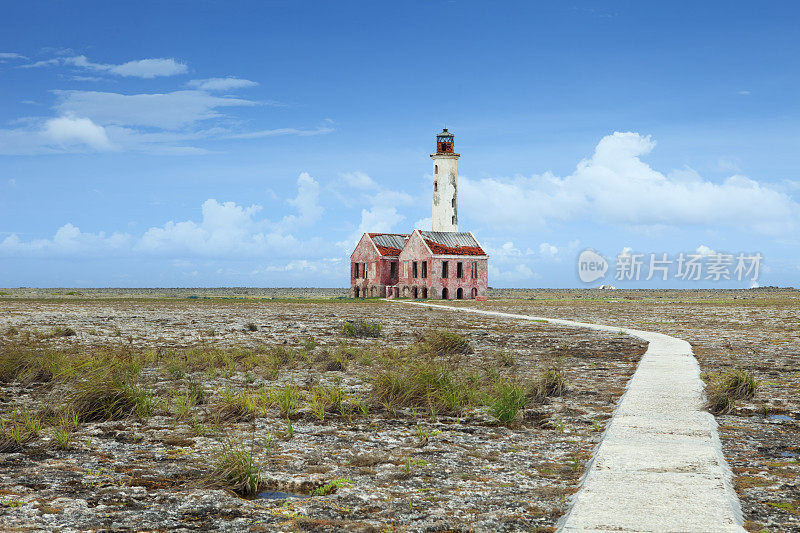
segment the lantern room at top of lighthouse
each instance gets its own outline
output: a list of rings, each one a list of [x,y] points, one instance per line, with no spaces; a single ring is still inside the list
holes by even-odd
[[[452,154],[454,151],[454,138],[453,134],[448,132],[447,128],[444,128],[442,132],[437,135],[437,145],[436,143],[437,154]]]

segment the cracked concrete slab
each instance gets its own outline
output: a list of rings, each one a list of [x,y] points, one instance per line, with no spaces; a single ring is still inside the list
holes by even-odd
[[[569,510],[560,523],[561,532],[740,532],[744,531],[739,501],[731,485],[731,474],[720,447],[716,421],[703,407],[704,396],[699,367],[688,342],[664,334],[611,326],[459,307],[391,300],[400,303],[523,320],[543,320],[555,324],[628,334],[646,340],[649,345],[626,389],[588,467],[580,489],[574,496]]]

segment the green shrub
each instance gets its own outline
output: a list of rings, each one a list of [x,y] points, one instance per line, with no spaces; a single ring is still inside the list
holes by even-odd
[[[526,400],[526,396],[524,388],[516,382],[508,379],[502,379],[495,383],[490,402],[490,413],[500,422],[505,425],[509,425],[513,423],[517,416],[519,410],[525,406]]]
[[[228,439],[223,442],[220,450],[213,459],[213,470],[209,480],[211,486],[225,488],[243,495],[253,495],[257,493],[261,482],[262,463],[255,457],[253,449],[253,442],[248,448],[241,439]],[[267,453],[271,447],[271,440],[266,445]]]
[[[381,334],[382,326],[380,322],[376,321],[371,323],[364,320],[358,320],[353,322],[349,321],[344,322],[342,329],[342,334],[347,337],[356,337],[360,338],[367,337],[379,337]]]
[[[302,397],[302,392],[297,386],[292,383],[285,383],[284,385],[270,391],[270,400],[279,408],[280,412],[283,417],[294,417],[297,413],[299,404]]]
[[[227,387],[220,392],[220,398],[222,405],[220,409],[220,415],[224,418],[239,421],[251,420],[263,413],[264,407],[262,398],[259,394],[249,391],[235,391]]]
[[[344,486],[349,485],[353,483],[350,479],[336,479],[316,489],[311,492],[311,496],[325,496],[336,492],[338,488]]]
[[[460,379],[450,366],[438,361],[409,361],[386,369],[378,373],[372,380],[372,399],[391,410],[406,407],[427,409],[433,414],[439,412],[446,414],[459,414],[473,402],[475,391],[466,380]]]
[[[27,411],[15,411],[10,420],[0,420],[0,453],[16,452],[21,450],[24,444],[33,440],[39,436],[41,429],[41,421],[38,416],[32,415]]]
[[[138,369],[121,365],[100,368],[89,372],[81,380],[76,382],[74,392],[68,396],[67,403],[77,415],[80,422],[90,422],[123,419],[135,413],[144,418],[152,414],[154,403],[151,392],[135,384],[135,380],[138,373]]]

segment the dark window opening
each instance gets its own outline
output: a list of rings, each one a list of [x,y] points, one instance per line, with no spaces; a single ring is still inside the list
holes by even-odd
[[[442,299],[446,300],[447,298],[448,300],[448,292],[447,288],[443,288],[442,291]]]
[[[456,206],[456,201],[455,196],[451,201],[451,206],[454,207]]]
[[[357,279],[358,277],[359,279],[359,263],[354,263],[353,268],[353,277]]]
[[[427,261],[422,261],[421,266],[421,277],[423,278],[427,278]]]
[[[456,277],[460,279],[463,278],[463,263],[461,262],[457,262],[457,266]]]
[[[413,278],[417,278],[418,276],[418,263],[417,261],[413,261],[412,264],[412,276]]]
[[[398,274],[398,263],[396,262],[391,262],[390,265],[390,278],[393,279],[397,278]]]
[[[415,287],[413,289],[413,298],[416,299],[418,298],[418,289],[419,288]]]
[[[437,192],[438,190],[438,182],[436,181],[434,181],[434,192]]]
[[[452,216],[452,224],[455,225],[456,223],[456,216]]]
[[[355,287],[354,290],[354,296],[355,298],[359,298],[359,287]]]
[[[448,276],[448,270],[449,262],[447,261],[443,261],[442,264],[442,278],[447,278]]]
[[[438,165],[435,165],[434,169],[434,173],[437,174],[438,174]]]
[[[463,290],[462,288],[458,288],[456,294],[456,299],[463,299]]]
[[[473,299],[477,298],[477,294],[478,294],[477,288],[472,288],[472,292],[471,290],[472,295],[472,299]]]
[[[423,299],[427,299],[428,297],[428,290],[427,288],[423,288],[422,291],[422,297]]]

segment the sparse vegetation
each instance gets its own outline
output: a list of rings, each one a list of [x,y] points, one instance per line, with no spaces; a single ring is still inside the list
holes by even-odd
[[[254,454],[254,440],[247,446],[242,439],[228,438],[222,442],[221,449],[214,458],[212,473],[208,480],[209,486],[224,488],[242,495],[253,495],[257,493],[261,482],[261,476],[263,465]],[[268,455],[271,449],[271,438],[263,448]]]
[[[299,387],[291,383],[285,383],[283,386],[272,390],[269,395],[271,402],[276,405],[279,409],[282,417],[287,418],[291,418],[297,414],[298,408],[303,396],[302,392]]]
[[[342,327],[342,334],[347,337],[354,337],[358,338],[367,337],[379,337],[381,334],[382,326],[379,321],[371,322],[364,320],[358,320],[354,321],[345,321]]]
[[[534,384],[533,390],[531,392],[532,396],[539,399],[551,396],[561,396],[567,391],[567,381],[563,369],[553,367],[542,372],[537,378]]]
[[[525,406],[526,398],[524,387],[512,380],[508,379],[502,379],[495,383],[490,405],[490,413],[501,423],[507,425],[511,425],[516,419],[519,410]]]
[[[726,414],[731,412],[735,407],[736,400],[753,398],[759,385],[757,381],[745,370],[734,370],[729,372],[712,374],[703,376],[707,381],[706,391],[707,399],[706,406],[711,413],[718,414]]]
[[[311,496],[326,496],[333,493],[337,491],[340,487],[352,484],[353,482],[348,479],[337,479],[331,481],[320,487],[311,492]]]
[[[386,407],[390,411],[406,407],[427,409],[430,413],[459,414],[474,401],[473,390],[447,363],[433,361],[422,361],[420,362],[406,362],[395,367],[385,369],[377,374],[372,380],[372,397],[377,403]]]
[[[143,487],[147,515],[163,512],[167,499],[202,486],[220,488],[248,497],[271,491],[290,493],[287,501],[259,500],[256,505],[229,507],[233,495],[214,495],[220,513],[189,512],[184,515],[201,529],[210,529],[233,513],[241,513],[242,523],[259,523],[266,529],[292,526],[293,512],[303,512],[322,524],[335,519],[340,530],[359,529],[361,519],[370,526],[388,504],[380,498],[366,508],[363,492],[382,493],[375,479],[396,478],[410,491],[408,510],[423,517],[431,505],[448,505],[461,514],[467,510],[457,496],[443,491],[441,481],[454,476],[490,490],[486,503],[494,506],[514,491],[498,474],[512,457],[531,465],[532,476],[538,475],[536,465],[547,457],[556,472],[534,496],[540,507],[521,517],[498,514],[512,529],[554,524],[578,474],[570,452],[591,430],[567,409],[562,413],[570,435],[560,435],[550,422],[562,399],[524,408],[539,365],[549,363],[553,345],[562,344],[574,351],[575,340],[559,340],[547,330],[529,346],[528,331],[504,330],[487,320],[476,326],[468,319],[428,316],[428,310],[405,319],[405,311],[378,311],[334,303],[320,309],[306,304],[276,305],[268,313],[251,311],[256,306],[273,306],[264,302],[221,302],[203,298],[164,303],[168,310],[189,306],[190,313],[161,311],[158,304],[136,302],[124,311],[104,311],[90,320],[61,322],[79,329],[79,339],[40,339],[34,332],[52,327],[30,320],[16,321],[23,330],[0,345],[0,376],[7,364],[2,353],[12,345],[28,352],[8,374],[4,391],[23,391],[14,400],[41,414],[43,439],[17,447],[34,462],[44,441],[49,455],[60,460],[48,472],[54,488],[70,496],[72,471],[55,474],[61,464],[78,464],[85,486],[102,487],[103,514],[118,524],[130,524],[132,514],[116,487]],[[113,394],[108,409],[81,409],[77,393],[99,388],[128,391],[123,409],[115,409]],[[338,330],[345,319],[380,316],[384,339],[343,337]],[[355,498],[294,499],[294,495],[326,496],[344,489],[350,479]],[[62,403],[75,411],[75,423],[59,420]],[[268,431],[275,435],[275,454],[266,456],[264,442]],[[245,332],[251,316],[264,316],[255,335]],[[108,382],[107,376],[117,376],[117,387],[96,387],[85,382]],[[606,401],[605,395],[586,409],[591,418]],[[116,322],[125,332],[118,340],[107,335]],[[562,364],[571,371],[576,358],[567,353]],[[147,424],[134,419],[147,413],[158,414]],[[575,402],[585,381],[578,376]],[[407,520],[407,511],[395,509],[400,520]],[[86,410],[97,413],[93,422],[83,414]],[[388,307],[378,301],[356,305]],[[19,417],[19,437],[27,433]],[[610,371],[602,377],[617,379]],[[433,323],[440,329],[424,330]]]
[[[457,333],[451,331],[435,329],[422,332],[419,336],[418,343],[424,352],[434,357],[448,358],[461,355],[470,354],[474,352],[473,348],[467,339]]]
[[[77,332],[73,328],[69,327],[54,327],[50,332],[40,334],[41,337],[45,339],[63,337],[69,337],[76,336]]]

